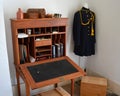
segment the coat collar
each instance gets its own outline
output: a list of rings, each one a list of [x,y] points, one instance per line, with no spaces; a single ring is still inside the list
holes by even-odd
[[[80,9],[83,11],[90,11],[90,9],[83,7]]]

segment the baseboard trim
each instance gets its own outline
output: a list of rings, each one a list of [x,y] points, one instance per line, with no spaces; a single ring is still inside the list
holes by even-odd
[[[113,81],[107,78],[106,78],[108,81],[108,90],[113,91],[111,92],[115,93],[120,96],[120,85]],[[90,76],[95,76],[102,77],[104,76],[102,76],[99,74],[93,71],[94,70],[87,69],[87,75]],[[104,77],[104,78],[105,78],[106,77]]]

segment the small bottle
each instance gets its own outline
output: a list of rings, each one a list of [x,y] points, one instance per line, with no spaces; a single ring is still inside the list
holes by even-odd
[[[23,19],[23,13],[21,9],[22,8],[18,8],[17,14],[15,15],[17,15],[17,19]]]
[[[27,29],[27,34],[31,35],[29,34],[31,34],[31,29]]]

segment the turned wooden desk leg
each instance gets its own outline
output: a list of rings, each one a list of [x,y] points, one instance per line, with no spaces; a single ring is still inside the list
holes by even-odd
[[[28,83],[26,82],[25,81],[26,92],[26,96],[31,96],[30,93],[30,87]]]
[[[17,84],[18,96],[21,96],[20,87],[20,76],[18,72],[17,73],[17,69],[16,72]]]
[[[74,79],[71,79],[71,96],[74,96]]]

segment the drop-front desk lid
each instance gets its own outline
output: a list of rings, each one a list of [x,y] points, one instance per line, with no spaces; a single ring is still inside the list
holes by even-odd
[[[32,89],[33,89],[45,86],[52,84],[53,84],[63,81],[72,79],[82,76],[86,75],[85,74],[85,72],[76,64],[68,57],[67,56],[63,57],[57,58],[41,61],[33,63],[28,63],[20,65],[21,74],[24,80],[29,84]]]

